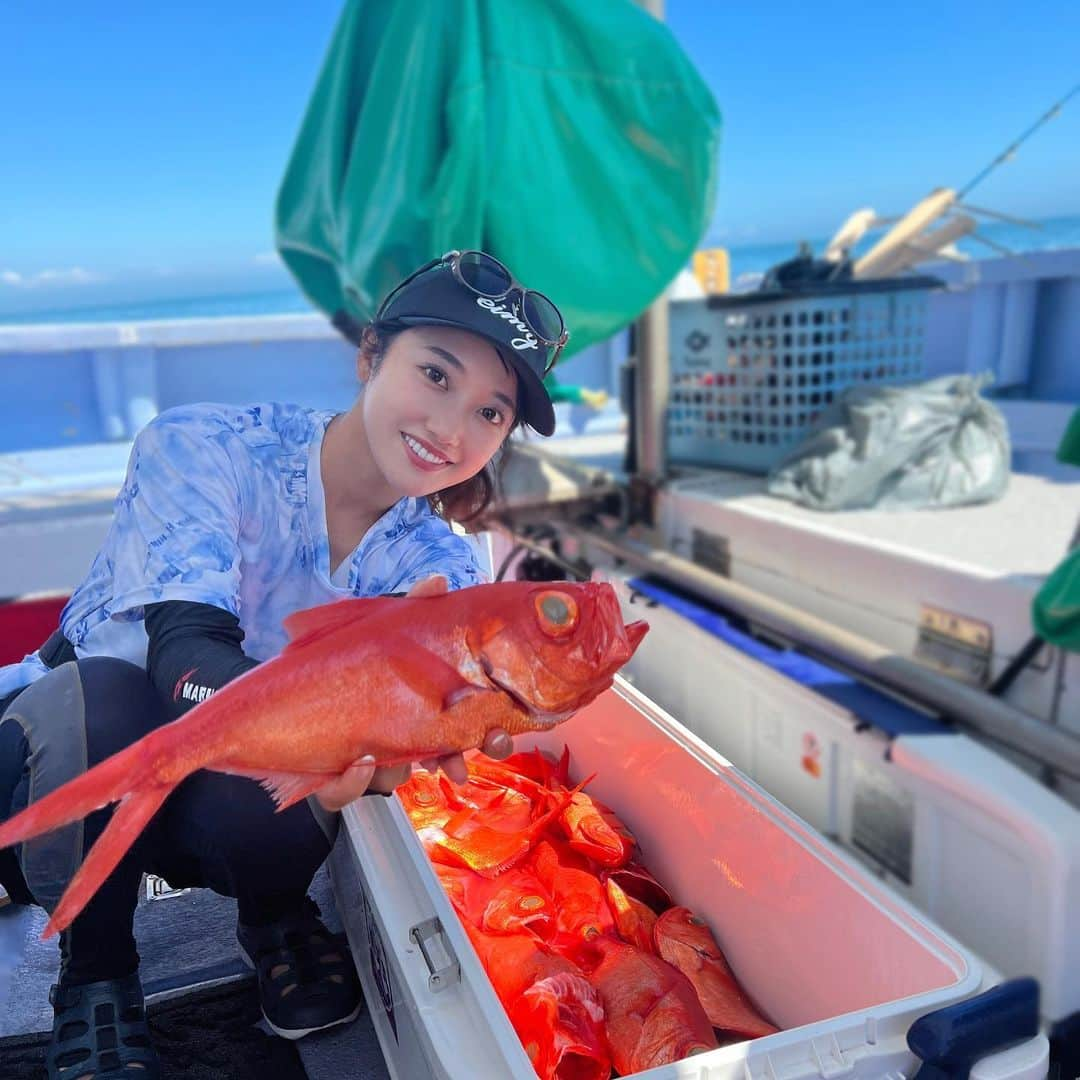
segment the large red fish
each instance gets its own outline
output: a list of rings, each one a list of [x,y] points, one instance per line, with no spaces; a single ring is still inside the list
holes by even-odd
[[[685,907],[672,907],[658,918],[653,929],[656,952],[690,979],[713,1027],[740,1039],[752,1039],[775,1033],[778,1029],[761,1015],[740,986],[707,924]]]
[[[718,1047],[714,1032],[691,984],[684,975],[663,960],[612,937],[599,936],[592,943],[600,955],[600,962],[586,973],[588,980],[599,992],[605,1015],[605,1032],[613,1063],[620,1074],[627,1076]]]
[[[234,680],[179,719],[155,731],[34,804],[0,826],[0,849],[80,819],[97,808],[121,800],[107,828],[85,859],[44,930],[46,937],[71,923],[172,790],[193,771],[206,768],[260,779],[282,809],[308,796],[367,753],[383,766],[477,748],[491,728],[502,727],[512,735],[552,728],[610,687],[615,672],[629,659],[648,628],[642,621],[624,626],[615,592],[609,584],[512,582],[478,586],[438,596],[344,600],[293,614],[284,623],[291,640],[282,654]]]
[[[484,934],[466,922],[465,927],[509,1019],[541,1080],[606,1080],[610,1075],[610,1061],[605,1047],[603,1010],[597,992],[570,961],[560,957],[535,937],[515,934]]]

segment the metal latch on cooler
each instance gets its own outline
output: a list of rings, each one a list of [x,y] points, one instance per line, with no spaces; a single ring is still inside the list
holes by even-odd
[[[965,683],[984,688],[989,683],[993,656],[993,629],[989,623],[924,604],[921,609],[919,630],[915,653],[917,659]]]
[[[460,980],[460,964],[450,945],[443,928],[440,919],[436,916],[413,926],[409,932],[409,937],[417,946],[422,954],[429,971],[428,984],[431,992],[440,992]]]
[[[191,891],[190,888],[174,888],[162,877],[148,872],[145,876],[145,887],[147,900],[152,901],[180,896]]]

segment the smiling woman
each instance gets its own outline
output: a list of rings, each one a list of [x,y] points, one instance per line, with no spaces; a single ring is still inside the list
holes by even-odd
[[[338,415],[281,403],[185,406],[159,414],[137,437],[106,542],[59,619],[60,626],[37,653],[0,671],[0,822],[187,711],[286,646],[289,615],[339,599],[406,593],[415,596],[481,583],[485,578],[470,544],[451,528],[485,506],[493,492],[490,464],[514,427],[525,422],[544,435],[554,431],[554,413],[542,381],[567,336],[558,312],[544,297],[520,286],[503,266],[482,253],[453,254],[422,267],[389,295],[373,324],[357,332],[357,371],[364,385],[350,409]],[[154,823],[65,932],[49,1075],[72,1063],[88,1078],[118,1064],[73,1030],[93,1030],[91,1010],[99,1003],[133,1019],[113,1034],[121,1064],[137,1067],[144,1080],[160,1075],[143,1018],[132,919],[141,873],[151,867],[175,886],[206,886],[238,899],[238,938],[256,968],[262,1011],[274,1030],[290,1039],[353,1018],[359,1009],[360,990],[346,951],[313,913],[305,891],[334,841],[338,809],[366,792],[389,793],[409,775],[410,765],[377,768],[356,749],[356,759],[338,776],[303,777],[300,798],[278,814],[268,792],[246,776],[197,773],[158,809]],[[76,833],[64,829],[21,844],[18,861],[0,864],[0,882],[12,897],[31,898],[51,912],[110,816],[104,809]],[[513,750],[508,734],[489,729],[482,749],[500,759]],[[464,779],[460,753],[438,761],[451,778]]]
[[[470,332],[445,326],[423,326],[406,329],[376,323],[366,329],[357,360],[358,372],[366,387],[356,407],[338,419],[327,433],[323,459],[331,471],[342,476],[342,498],[354,505],[385,503],[391,490],[428,499],[433,509],[445,518],[467,522],[487,505],[494,491],[493,459],[511,432],[521,424],[522,392],[517,372],[490,341]]]

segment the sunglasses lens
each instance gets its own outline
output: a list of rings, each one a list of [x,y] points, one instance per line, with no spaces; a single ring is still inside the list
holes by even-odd
[[[538,336],[549,342],[557,342],[564,331],[563,320],[558,310],[551,301],[541,294],[533,291],[526,291],[523,300],[525,320]]]
[[[473,291],[482,296],[498,298],[505,295],[511,284],[511,279],[507,270],[493,258],[481,252],[465,252],[459,257],[458,269],[462,279]]]

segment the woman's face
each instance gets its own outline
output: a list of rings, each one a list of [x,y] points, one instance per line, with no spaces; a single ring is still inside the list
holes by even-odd
[[[361,403],[364,426],[373,458],[388,485],[402,496],[422,497],[464,481],[481,471],[501,445],[514,423],[518,380],[488,341],[467,331],[440,327],[415,327],[395,336],[373,375],[365,353],[360,357],[360,375],[366,384]]]

